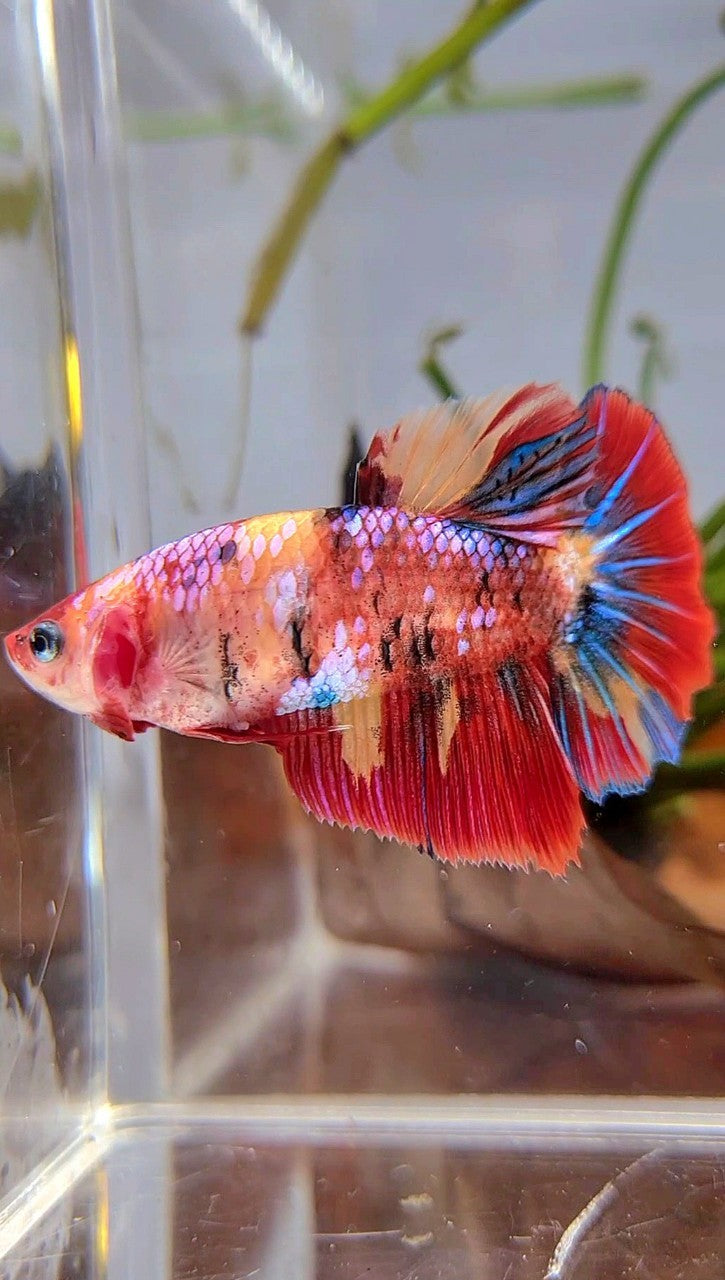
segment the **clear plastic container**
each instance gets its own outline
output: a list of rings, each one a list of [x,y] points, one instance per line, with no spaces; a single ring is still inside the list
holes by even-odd
[[[287,790],[274,753],[154,734],[125,745],[39,701],[3,667],[0,766],[0,1192],[0,1271],[14,1280],[212,1276],[429,1278],[644,1277],[718,1280],[724,1255],[725,1083],[723,874],[715,853],[725,833],[725,796],[713,791],[659,834],[627,826],[617,853],[595,834],[567,884],[490,869],[445,870],[411,850],[314,824]],[[416,368],[428,329],[462,320],[466,331],[449,356],[458,383],[473,393],[535,376],[578,385],[582,316],[615,195],[646,136],[678,93],[705,70],[716,17],[648,3],[634,16],[623,3],[536,6],[479,57],[482,79],[509,84],[623,71],[652,70],[652,90],[642,103],[585,110],[457,116],[397,125],[343,165],[261,334],[245,346],[236,327],[253,261],[305,157],[338,116],[344,75],[382,83],[400,51],[426,47],[459,17],[458,4],[262,6],[241,0],[24,2],[0,9],[0,466],[0,609],[7,630],[70,588],[163,540],[233,515],[338,502],[353,425],[364,441],[380,423],[431,397]],[[721,300],[709,265],[722,251],[721,100],[692,121],[688,143],[658,178],[657,208],[636,242],[612,365],[633,382],[636,352],[623,320],[642,305],[665,314],[680,371],[658,394],[692,481],[697,513],[722,495],[711,409],[722,400]]]

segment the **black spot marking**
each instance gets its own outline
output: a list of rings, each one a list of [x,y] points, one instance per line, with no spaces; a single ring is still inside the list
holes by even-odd
[[[428,837],[428,842],[426,845],[422,844],[417,845],[417,850],[420,854],[424,854],[429,857],[432,861],[436,862],[439,860],[435,850],[432,845]]]
[[[357,499],[357,480],[358,468],[364,457],[363,448],[357,427],[353,424],[349,431],[349,444],[348,453],[342,477],[342,497],[343,505],[354,505]]]
[[[391,643],[386,638],[382,638],[380,644],[381,659],[385,670],[392,673],[393,668],[391,652]]]
[[[521,592],[519,588],[514,592],[513,599],[513,603],[516,609],[521,613],[523,613],[523,607],[521,597]]]
[[[434,644],[434,637],[427,618],[422,626],[413,631],[409,650],[411,664],[419,668],[435,663],[436,656]]]
[[[291,619],[290,625],[292,644],[293,649],[300,662],[305,677],[309,678],[311,671],[311,650],[305,645],[303,633],[306,619],[305,613],[301,611]]]
[[[235,540],[228,540],[222,547],[220,557],[222,563],[225,564],[229,562],[234,556],[237,550],[237,546]]]
[[[409,652],[411,664],[416,667],[422,667],[424,660],[424,655],[422,645],[422,635],[414,631],[411,640]]]
[[[429,633],[424,629],[416,634],[411,645],[411,659],[415,665],[421,668],[428,667],[435,661],[435,654],[431,646]]]
[[[331,547],[333,554],[341,554],[348,550],[352,541],[348,531],[345,526],[341,521],[341,526],[337,531],[333,531],[330,527]],[[343,509],[339,507],[332,507],[324,509],[322,520],[328,522],[330,526],[342,515]]]
[[[535,711],[526,689],[524,669],[518,661],[512,658],[500,665],[497,671],[497,679],[507,697],[512,701],[519,719],[535,725],[538,721]]]
[[[490,593],[489,576],[488,572],[485,568],[481,570],[478,587],[475,598],[478,605],[483,605],[483,595],[490,599]]]
[[[379,618],[380,615],[380,607],[381,591],[376,591],[372,597],[372,604],[374,611]]]
[[[520,720],[524,718],[523,692],[521,688],[521,666],[510,657],[507,662],[503,662],[496,673],[497,679],[503,691],[512,701]]]
[[[460,720],[465,724],[470,723],[474,718],[480,714],[482,709],[479,698],[473,686],[469,683],[457,686],[457,694]]]
[[[423,630],[423,653],[426,660],[430,662],[434,662],[436,657],[433,632],[429,625],[428,619],[426,621]]]
[[[402,620],[402,616],[398,616],[392,621],[391,625],[391,629],[392,633],[395,638],[399,638],[401,633]]]

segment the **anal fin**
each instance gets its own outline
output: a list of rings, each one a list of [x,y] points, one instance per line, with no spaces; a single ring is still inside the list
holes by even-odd
[[[427,684],[384,691],[380,701],[378,754],[360,753],[346,741],[346,734],[356,731],[353,723],[335,733],[293,734],[278,744],[288,781],[309,812],[323,820],[369,830],[425,849],[447,862],[497,862],[512,866],[534,866],[560,874],[576,858],[583,825],[576,784],[553,723],[546,685],[513,661],[505,671],[482,680],[462,674],[449,686]]]

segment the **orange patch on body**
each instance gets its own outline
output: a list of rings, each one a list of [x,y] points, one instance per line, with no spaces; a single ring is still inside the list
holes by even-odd
[[[342,732],[342,758],[356,778],[369,779],[374,768],[383,766],[384,758],[382,743],[382,700],[379,688],[374,688],[367,697],[338,704],[333,708],[333,719]]]

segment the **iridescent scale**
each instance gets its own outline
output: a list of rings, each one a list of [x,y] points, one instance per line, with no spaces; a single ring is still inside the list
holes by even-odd
[[[270,571],[269,561],[277,561],[287,542],[298,534],[298,523],[293,514],[278,518],[267,518],[217,526],[161,547],[136,561],[133,567],[135,583],[150,595],[160,591],[163,596],[171,600],[175,613],[193,613],[208,601],[214,590],[225,580],[231,585],[238,583],[247,588],[256,577],[258,584]],[[233,561],[237,567],[236,573],[231,567]]]
[[[227,645],[241,670],[255,663],[290,673],[285,685],[269,686],[270,708],[278,715],[329,707],[367,696],[372,683],[407,677],[409,668],[426,668],[432,676],[454,675],[456,662],[467,657],[480,663],[487,651],[502,661],[509,642],[512,606],[520,630],[524,620],[526,595],[542,572],[542,552],[472,526],[394,508],[350,506],[339,510],[289,513],[218,526],[158,549],[137,561],[132,570],[136,585],[150,597],[170,602],[174,612],[190,621],[201,613],[232,639]],[[239,609],[246,620],[244,633],[238,630]]]

